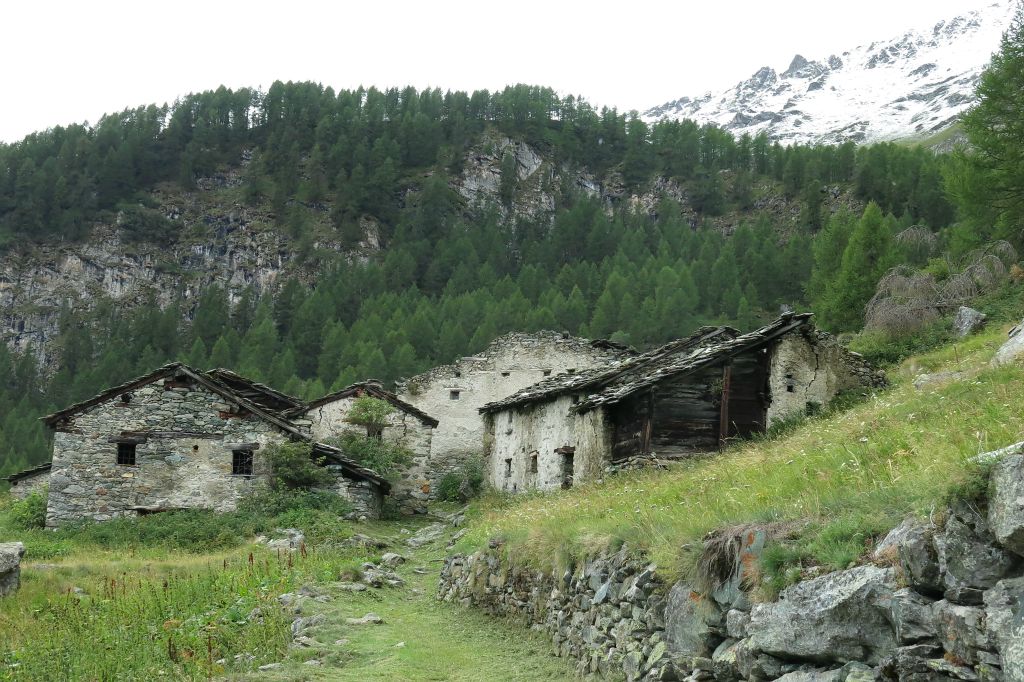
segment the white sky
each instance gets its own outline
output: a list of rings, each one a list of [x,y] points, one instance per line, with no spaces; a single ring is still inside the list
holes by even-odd
[[[518,82],[551,86],[561,93],[582,95],[594,104],[641,110],[683,96],[732,85],[765,64],[783,70],[796,52],[817,59],[873,40],[889,38],[987,4],[994,0],[863,0],[839,3],[816,0],[703,0],[603,2],[515,0],[500,3],[463,0],[349,2],[177,0],[169,2],[11,0],[0,5],[0,141],[13,141],[32,131],[70,122],[95,121],[103,114],[142,104],[172,102],[177,96],[218,87],[268,86],[275,80],[313,80],[342,89],[362,85],[436,87],[444,89],[495,89]]]

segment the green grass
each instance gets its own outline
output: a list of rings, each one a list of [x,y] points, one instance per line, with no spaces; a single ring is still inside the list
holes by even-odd
[[[889,373],[895,385],[840,414],[814,418],[774,440],[762,439],[735,446],[719,456],[675,465],[667,472],[650,471],[616,476],[604,482],[581,485],[567,492],[526,495],[513,499],[493,495],[476,505],[470,533],[460,542],[459,550],[469,551],[484,547],[490,538],[504,538],[506,553],[517,561],[538,566],[565,565],[603,549],[626,544],[649,555],[669,578],[688,574],[708,532],[744,523],[773,524],[787,553],[770,579],[793,579],[791,568],[815,564],[840,569],[861,557],[880,535],[908,514],[924,514],[940,504],[952,488],[964,485],[973,474],[966,461],[976,454],[1021,440],[1024,430],[1024,370],[1020,366],[990,370],[987,362],[1006,335],[1002,326],[961,342],[911,359]],[[967,379],[916,391],[910,381],[917,371],[964,370]]]

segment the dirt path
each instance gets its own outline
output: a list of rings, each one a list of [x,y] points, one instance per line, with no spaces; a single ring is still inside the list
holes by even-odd
[[[395,569],[406,585],[353,592],[344,591],[336,584],[317,586],[330,600],[301,599],[303,618],[323,614],[324,622],[304,630],[306,646],[293,647],[290,656],[278,666],[245,679],[282,680],[376,680],[399,681],[439,680],[467,681],[574,680],[571,662],[552,656],[550,641],[537,633],[463,607],[439,602],[434,597],[447,536],[418,550],[401,545],[402,537],[388,549],[406,556],[406,562]],[[348,625],[345,619],[362,617],[371,612],[383,619],[382,624]]]

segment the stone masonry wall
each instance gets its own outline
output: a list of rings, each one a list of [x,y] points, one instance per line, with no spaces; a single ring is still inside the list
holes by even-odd
[[[50,471],[47,470],[22,478],[12,485],[9,492],[12,497],[19,500],[24,499],[32,493],[37,491],[46,494],[46,490],[49,483]]]
[[[397,409],[388,416],[388,425],[383,429],[382,438],[387,441],[402,446],[413,454],[412,464],[403,471],[399,480],[394,484],[391,495],[404,513],[426,513],[430,490],[433,482],[429,473],[434,428],[423,422],[417,417]],[[354,432],[365,435],[365,428],[348,423],[346,419],[355,401],[356,397],[345,397],[317,407],[304,414],[304,419],[312,423],[309,428],[314,440],[319,441],[338,437],[347,432]]]
[[[571,413],[572,397],[566,394],[553,400],[525,407],[521,406],[485,416],[486,434],[486,480],[495,488],[513,493],[532,489],[549,490],[559,489],[563,485],[562,455],[554,451],[567,445],[576,449],[573,455],[573,483],[598,478],[604,470],[606,453],[611,451],[611,437],[604,423],[604,410],[592,410],[581,415]],[[536,471],[532,470],[533,456],[536,456]]]
[[[1023,442],[994,465],[987,502],[959,502],[935,517],[939,524],[909,519],[889,533],[864,562],[847,570],[818,574],[783,590],[776,601],[757,603],[747,591],[759,581],[758,563],[768,533],[753,527],[714,537],[704,549],[733,560],[726,576],[705,577],[702,591],[682,581],[666,590],[653,567],[623,550],[599,556],[564,572],[528,570],[509,565],[494,542],[490,550],[448,557],[441,573],[437,597],[514,619],[550,634],[556,655],[577,657],[579,674],[624,675],[627,680],[738,680],[800,682],[867,682],[880,679],[913,682],[1024,682],[1024,454]]]
[[[766,427],[790,417],[806,414],[809,409],[824,408],[840,392],[861,387],[882,386],[885,382],[884,375],[874,370],[859,356],[846,350],[829,334],[815,330],[808,333],[793,333],[786,336],[772,348],[769,364],[769,386],[771,401],[767,411]]]
[[[133,507],[172,508],[206,508],[222,511],[233,510],[239,497],[252,490],[255,480],[266,474],[266,464],[260,450],[285,438],[276,427],[254,417],[224,416],[231,410],[220,397],[199,386],[164,388],[161,380],[133,391],[131,402],[108,401],[75,416],[67,428],[55,433],[47,525],[55,526],[84,517],[100,521],[119,516],[134,515]],[[196,436],[180,437],[151,436],[136,446],[136,465],[117,465],[117,443],[109,441],[120,436],[122,431],[145,432],[187,432]],[[232,476],[232,445],[259,443],[261,447],[254,452],[254,476]]]
[[[434,483],[447,472],[458,468],[465,459],[478,456],[483,452],[484,424],[478,409],[485,404],[502,399],[551,375],[571,370],[588,368],[607,363],[622,355],[622,351],[595,347],[587,340],[552,332],[540,332],[533,334],[512,333],[495,340],[480,354],[463,358],[450,365],[438,367],[403,382],[397,388],[398,396],[440,421],[432,436],[429,478]]]

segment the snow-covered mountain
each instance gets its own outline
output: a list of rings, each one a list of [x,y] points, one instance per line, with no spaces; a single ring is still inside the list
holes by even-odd
[[[864,45],[819,61],[811,61],[798,54],[781,74],[766,66],[733,88],[695,98],[685,97],[648,110],[642,115],[649,121],[664,119],[690,119],[703,123],[714,123],[738,134],[765,131],[773,138],[785,142],[867,142],[926,136],[947,128],[973,101],[974,88],[1012,18],[1016,0],[1003,0],[922,30],[911,30],[896,38]]]

